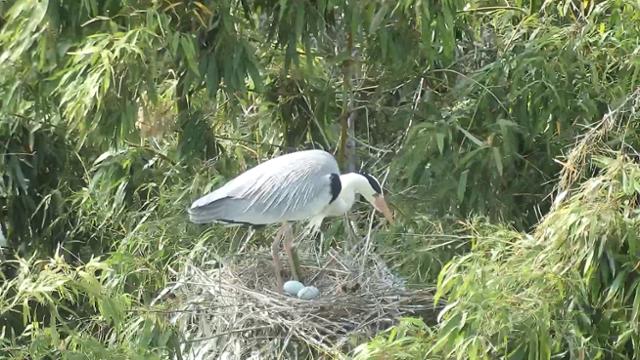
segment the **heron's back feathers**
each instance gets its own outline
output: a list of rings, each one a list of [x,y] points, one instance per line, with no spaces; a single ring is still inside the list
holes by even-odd
[[[189,210],[190,220],[195,223],[223,222],[242,223],[261,225],[278,222],[302,220],[316,215],[326,207],[332,199],[331,186],[331,174],[340,174],[337,163],[331,154],[320,150],[308,150],[283,155],[264,162],[239,175],[218,189],[202,197],[194,202]]]

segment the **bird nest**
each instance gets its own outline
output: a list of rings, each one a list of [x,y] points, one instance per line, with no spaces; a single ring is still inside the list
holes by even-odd
[[[304,300],[280,293],[277,288],[270,254],[264,251],[229,261],[215,268],[206,269],[191,265],[186,266],[178,281],[165,291],[173,293],[172,320],[189,345],[184,351],[185,357],[195,359],[300,358],[335,357],[348,352],[380,331],[390,327],[402,316],[432,317],[434,309],[431,289],[408,289],[401,280],[392,274],[381,259],[361,254],[349,255],[332,252],[321,258],[300,259],[302,282],[307,286],[312,285],[320,289],[320,296],[312,300]],[[288,279],[289,269],[283,260],[284,280]]]

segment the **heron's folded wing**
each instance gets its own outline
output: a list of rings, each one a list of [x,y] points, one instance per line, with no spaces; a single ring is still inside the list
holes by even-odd
[[[216,221],[226,221],[256,224],[265,224],[284,221],[292,221],[305,219],[318,214],[332,199],[330,174],[339,172],[334,158],[329,153],[318,151],[307,151],[287,155],[272,159],[253,168],[235,178],[221,188],[195,202],[189,210],[191,221],[201,223]]]

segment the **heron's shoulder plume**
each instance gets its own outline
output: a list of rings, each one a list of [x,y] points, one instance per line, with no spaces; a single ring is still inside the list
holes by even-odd
[[[329,203],[331,203],[336,200],[340,193],[342,189],[342,185],[339,174],[333,172],[330,176],[330,185],[331,199]]]

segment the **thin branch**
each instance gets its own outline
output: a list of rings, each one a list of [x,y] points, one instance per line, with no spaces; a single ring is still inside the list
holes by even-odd
[[[505,112],[505,115],[510,116],[508,109],[506,107],[494,93],[486,86],[474,79],[458,71],[451,69],[433,69],[428,72],[450,72],[467,79],[479,86],[484,90],[490,94],[499,105]]]
[[[254,145],[267,146],[280,149],[285,149],[288,147],[281,145],[272,143],[264,142],[258,142],[250,140],[240,138],[236,138],[221,136],[215,135],[215,138],[218,139],[237,142],[242,142]]]
[[[139,148],[150,152],[168,162],[173,165],[176,165],[177,163],[171,159],[166,155],[148,146],[140,145],[141,144],[136,144],[127,140],[126,139],[125,143],[130,146],[135,148]]]
[[[508,11],[518,11],[528,15],[529,13],[525,9],[517,7],[507,6],[491,6],[487,7],[483,7],[479,8],[469,9],[458,10],[457,13],[459,14],[464,13],[487,12],[491,12],[503,10]]]

